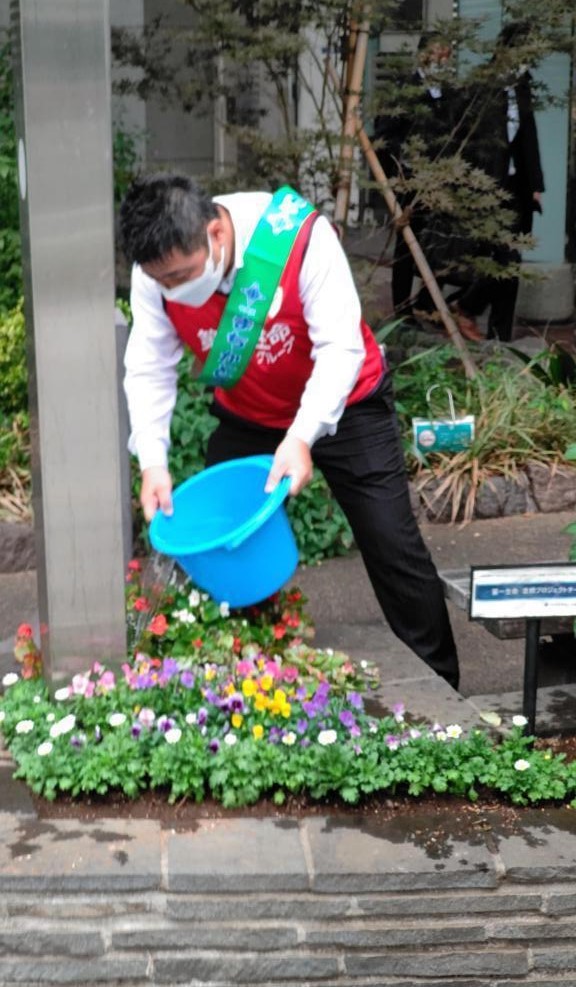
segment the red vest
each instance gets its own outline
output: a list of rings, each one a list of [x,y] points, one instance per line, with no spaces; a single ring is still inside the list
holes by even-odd
[[[303,224],[280,280],[281,300],[279,309],[266,319],[260,338],[245,372],[236,385],[229,389],[216,388],[215,396],[219,404],[236,415],[264,426],[284,429],[290,426],[298,410],[304,388],[314,366],[310,356],[312,347],[299,293],[298,280],[313,223],[319,214],[313,213]],[[227,299],[226,295],[217,292],[202,306],[197,308],[172,301],[164,300],[165,309],[181,340],[190,347],[198,360],[203,363],[212,344]],[[369,395],[378,385],[385,369],[381,352],[368,325],[360,321],[366,354],[357,382],[348,399],[347,404],[358,402]]]

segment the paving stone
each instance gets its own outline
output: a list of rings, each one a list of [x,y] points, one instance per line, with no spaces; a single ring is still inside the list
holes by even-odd
[[[102,937],[98,931],[91,931],[85,928],[80,931],[40,931],[36,928],[28,926],[27,931],[5,930],[0,930],[0,955],[21,954],[31,956],[40,955],[44,957],[51,956],[97,956],[104,953],[104,943]]]
[[[181,983],[190,984],[193,976],[193,984],[214,981],[220,985],[223,980],[232,984],[240,983],[245,984],[270,983],[277,979],[280,970],[282,975],[282,980],[292,978],[298,981],[313,981],[339,977],[337,957],[280,953],[273,956],[250,956],[240,957],[204,956],[196,954],[179,957],[156,956],[154,963],[155,978],[158,983]]]
[[[13,761],[2,758],[0,765],[0,814],[10,814],[14,816],[36,816],[34,805],[31,798],[29,789],[23,781],[14,779],[12,776],[15,769]]]
[[[573,946],[560,948],[556,945],[546,949],[532,949],[533,967],[535,971],[560,971],[564,972],[568,971],[576,975],[576,951]],[[562,983],[564,986],[565,982],[563,979]]]
[[[472,895],[452,894],[420,895],[398,895],[385,898],[355,898],[356,905],[361,914],[374,918],[380,916],[426,915],[430,916],[455,914],[464,915],[488,913],[495,914],[499,912],[521,914],[525,912],[539,912],[543,904],[543,896],[539,894],[507,893],[500,889],[480,894]]]
[[[256,929],[240,928],[203,927],[182,925],[175,929],[171,927],[151,929],[147,928],[133,931],[112,933],[112,948],[119,951],[140,949],[157,951],[191,949],[255,952],[289,949],[298,945],[297,929],[285,927],[277,927],[266,925]]]
[[[382,620],[362,623],[341,623],[335,628],[333,624],[317,626],[314,641],[314,646],[322,649],[327,648],[343,651],[356,661],[368,660],[376,663],[383,681],[429,676],[433,676],[434,672],[430,669],[409,649],[393,635],[389,628]]]
[[[457,723],[466,731],[486,725],[481,722],[477,709],[452,688],[440,677],[432,673],[427,677],[401,681],[387,681],[382,683],[376,693],[376,697],[380,714],[389,713],[395,704],[403,703],[411,720],[432,724],[438,722],[444,725]],[[424,663],[420,662],[421,667],[427,668]],[[366,706],[373,702],[372,696]]]
[[[536,733],[568,731],[576,729],[576,684],[568,684],[558,686],[540,687],[537,692],[536,715]],[[500,695],[482,694],[469,697],[469,702],[480,711],[491,710],[499,713],[504,722],[510,722],[513,715],[523,713],[523,692],[517,691]]]
[[[67,984],[77,987],[82,984],[112,984],[116,987],[123,983],[131,984],[136,983],[141,985],[148,981],[149,962],[147,958],[131,957],[127,959],[119,958],[84,961],[46,960],[0,959],[0,985],[22,984],[28,987],[45,984]]]
[[[406,890],[440,890],[448,888],[494,888],[497,882],[493,856],[486,847],[483,835],[466,820],[459,822],[456,837],[453,815],[447,811],[435,817],[433,827],[427,814],[411,817],[409,830],[401,816],[387,820],[381,820],[359,814],[353,818],[345,816],[312,817],[303,822],[303,832],[309,844],[313,867],[313,890],[327,892],[358,892]]]
[[[505,872],[506,881],[527,883],[567,881],[576,879],[576,812],[567,808],[546,807],[545,809],[525,809],[520,813],[504,817],[499,812],[487,812],[486,819],[491,828],[492,836]]]
[[[559,921],[553,918],[537,921],[532,918],[523,920],[502,922],[493,922],[488,925],[487,929],[490,939],[511,941],[528,940],[531,945],[542,939],[576,939],[576,923],[572,921]]]
[[[457,926],[447,924],[426,926],[421,924],[415,924],[410,927],[391,926],[375,928],[367,928],[363,925],[357,924],[355,928],[324,928],[320,930],[309,930],[305,932],[305,942],[310,945],[321,947],[367,948],[384,949],[408,946],[432,946],[453,943],[466,944],[486,941],[486,930],[483,925],[470,923]]]
[[[190,900],[180,896],[168,898],[166,909],[167,916],[178,921],[210,922],[215,921],[250,921],[288,919],[296,919],[300,922],[309,920],[320,921],[332,920],[358,914],[357,908],[350,898],[344,897],[331,899],[327,896],[307,896],[306,898],[283,895],[253,898],[242,896],[216,898],[206,895]]]
[[[201,821],[194,833],[173,833],[167,837],[168,887],[170,891],[196,892],[205,891],[213,892],[232,891],[247,893],[252,891],[309,890],[309,878],[297,821],[284,819],[277,820],[245,818],[230,820]]]
[[[345,958],[346,973],[351,977],[373,977],[385,975],[391,975],[420,977],[425,976],[427,985],[429,977],[438,976],[443,977],[526,975],[529,969],[527,952],[523,950],[481,951],[459,951],[453,950],[448,953],[423,952],[416,954],[403,951],[394,954],[390,953],[376,955],[348,954]]]
[[[149,821],[102,820],[94,824],[79,823],[73,820],[47,821],[16,819],[3,828],[0,844],[0,891],[102,891],[159,889],[161,881],[160,830],[159,824]]]
[[[546,910],[547,914],[554,916],[569,914],[576,914],[576,893],[569,893],[565,894],[559,893],[553,893],[548,898],[546,902]]]

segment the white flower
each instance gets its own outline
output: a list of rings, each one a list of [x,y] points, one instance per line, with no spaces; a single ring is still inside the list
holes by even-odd
[[[331,648],[326,648],[325,650],[325,654],[329,656],[333,656],[334,654],[334,650]]]
[[[0,723],[5,721],[5,713],[2,709],[0,712]]]
[[[435,735],[437,740],[442,741],[446,741],[447,737],[448,737],[447,733],[443,730],[438,730]]]
[[[37,754],[42,757],[47,755],[51,753],[53,749],[53,744],[49,741],[44,741],[37,749]]]
[[[27,719],[29,720],[23,720],[18,722],[15,727],[16,733],[20,734],[24,734],[28,733],[34,729],[34,721]]]
[[[33,702],[36,704],[40,703],[41,701],[41,696],[39,695],[35,695],[33,698]]]
[[[292,731],[288,731],[282,738],[282,743],[288,746],[294,745],[296,741],[296,734]]]
[[[454,739],[458,739],[462,735],[463,731],[462,727],[457,724],[453,724],[446,727],[446,733],[449,738]]]
[[[63,687],[63,688],[56,690],[54,694],[54,699],[59,702],[63,701],[69,698],[70,694],[70,687]]]
[[[54,739],[71,731],[74,727],[76,723],[76,717],[72,714],[69,715],[54,723],[49,732],[51,737]]]
[[[361,660],[360,663],[360,667],[365,670],[366,669],[368,668],[368,662],[365,660]]]
[[[186,715],[185,720],[188,725],[195,725],[197,721],[197,715],[195,712],[191,712]]]
[[[230,613],[230,606],[228,602],[224,601],[220,604],[219,609],[220,615],[224,618],[229,617]]]
[[[524,771],[530,768],[530,762],[524,759],[518,759],[514,765],[515,770],[520,771]]]
[[[526,717],[522,715],[514,715],[512,718],[512,724],[516,727],[523,727],[527,725],[528,721]]]
[[[234,746],[238,740],[237,735],[232,732],[228,732],[224,738],[224,743],[230,746]]]
[[[108,718],[108,722],[110,726],[114,727],[118,727],[122,725],[126,722],[126,715],[123,713],[117,712],[119,713],[112,713]]]
[[[2,685],[7,688],[13,685],[17,682],[19,678],[18,674],[14,672],[11,672],[4,675],[2,679]]]
[[[205,602],[209,600],[209,594],[205,593],[202,593],[201,595],[201,599],[204,603]]]
[[[327,746],[332,744],[337,741],[337,735],[336,730],[330,729],[328,730],[324,730],[319,733],[318,739],[318,743],[323,746]]]
[[[192,590],[189,595],[188,600],[189,606],[193,607],[197,607],[200,603],[200,593],[196,590]]]
[[[409,732],[411,740],[412,739],[417,739],[421,737],[421,732],[419,729],[415,728],[411,728]]]
[[[375,721],[371,721],[368,726],[368,728],[369,732],[373,734],[378,732],[378,726],[376,722]]]
[[[154,722],[156,718],[156,714],[152,709],[144,707],[140,711],[138,715],[138,719],[141,724],[146,728],[150,728]]]
[[[172,744],[178,743],[182,735],[182,730],[176,727],[173,727],[166,732],[164,736],[167,743]]]
[[[56,718],[54,713],[48,713],[46,716],[46,721],[49,722],[54,722],[55,718]]]
[[[181,609],[183,610],[174,611],[172,616],[180,622],[189,625],[195,623],[196,619],[195,615],[186,609]]]

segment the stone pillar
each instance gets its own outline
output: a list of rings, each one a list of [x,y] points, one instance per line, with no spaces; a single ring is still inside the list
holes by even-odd
[[[123,493],[120,433],[114,294],[113,193],[110,106],[109,2],[104,0],[13,0],[11,7],[15,60],[19,178],[30,379],[30,400],[33,452],[33,490],[42,646],[47,674],[53,685],[88,667],[94,660],[118,662],[126,653],[124,593]]]

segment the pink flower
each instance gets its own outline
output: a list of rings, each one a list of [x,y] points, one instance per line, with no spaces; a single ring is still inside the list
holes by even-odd
[[[85,696],[86,698],[90,698],[94,693],[95,687],[94,682],[90,679],[88,675],[77,674],[72,679],[71,687],[73,694]]]
[[[270,675],[274,678],[280,678],[281,674],[281,669],[279,665],[275,662],[271,660],[267,660],[265,664],[265,672]]]
[[[286,682],[291,683],[295,682],[298,678],[298,669],[294,666],[285,666],[282,671],[282,677]]]
[[[33,636],[33,631],[32,626],[28,624],[22,623],[17,629],[16,636],[20,638],[31,639]]]
[[[165,616],[162,614],[158,614],[151,622],[148,626],[148,630],[149,632],[158,636],[162,636],[168,629],[168,623]]]
[[[135,611],[142,612],[146,612],[150,610],[150,606],[149,602],[146,597],[140,596],[134,601],[133,608]]]
[[[101,693],[105,693],[110,691],[115,688],[115,678],[114,673],[110,670],[106,670],[100,678],[98,682],[98,691]]]
[[[250,661],[245,659],[238,662],[236,666],[236,670],[239,677],[244,678],[251,676],[255,670],[253,663]]]

